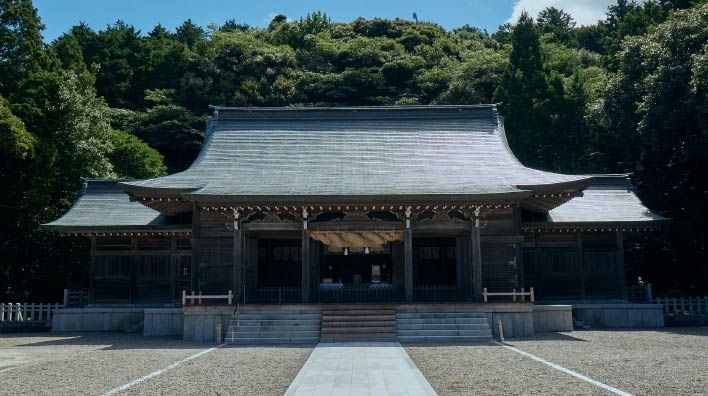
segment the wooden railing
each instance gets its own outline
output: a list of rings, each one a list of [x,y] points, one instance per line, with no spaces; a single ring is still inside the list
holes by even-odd
[[[62,308],[62,304],[56,303],[0,303],[0,322],[23,322],[27,321],[40,322],[50,322],[55,310]]]
[[[664,314],[668,316],[683,316],[708,315],[708,296],[706,297],[675,297],[671,298],[667,297],[661,298],[660,297],[655,299],[655,303],[663,306]]]
[[[396,296],[392,285],[386,284],[321,284],[319,291],[319,301],[325,303],[339,303],[362,302],[388,302],[395,301]]]
[[[255,292],[248,301],[249,303],[270,304],[300,303],[302,298],[302,288],[297,286],[268,286],[266,287],[259,287],[255,289]]]
[[[198,295],[193,291],[189,294],[183,290],[182,293],[182,306],[191,305],[201,305],[203,302],[203,300],[226,300],[228,305],[232,305],[233,301],[233,293],[230,289],[226,295],[205,295],[200,291]]]
[[[458,291],[456,285],[414,285],[413,290],[413,297],[415,302],[450,302],[458,300]]]
[[[512,292],[488,292],[486,287],[483,290],[483,298],[485,303],[489,302],[488,301],[488,297],[493,296],[511,296],[513,302],[517,302],[517,297],[521,297],[520,302],[525,302],[525,298],[527,295],[530,299],[529,302],[533,303],[535,302],[534,289],[535,288],[531,287],[528,292],[523,291],[526,289],[522,288],[517,293],[516,289],[513,289]]]
[[[64,289],[63,306],[66,307],[84,307],[88,302],[89,295],[88,290],[84,289]]]

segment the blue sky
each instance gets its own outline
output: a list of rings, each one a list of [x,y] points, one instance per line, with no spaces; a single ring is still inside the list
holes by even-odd
[[[95,29],[100,29],[120,19],[147,33],[158,23],[172,30],[188,18],[199,25],[206,26],[211,23],[220,24],[229,19],[253,26],[266,26],[273,15],[283,14],[292,19],[297,19],[313,11],[323,11],[336,21],[348,22],[358,17],[410,18],[415,11],[421,20],[436,22],[449,30],[467,24],[494,32],[502,24],[519,15],[523,8],[534,14],[547,5],[567,9],[582,23],[592,23],[602,16],[607,6],[612,0],[247,0],[33,0],[46,27],[44,33],[45,41],[51,41],[82,20]]]

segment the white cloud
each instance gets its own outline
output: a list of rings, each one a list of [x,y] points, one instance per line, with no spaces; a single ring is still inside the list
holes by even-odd
[[[517,0],[514,6],[512,15],[507,22],[515,23],[518,19],[524,10],[531,16],[535,18],[541,10],[550,7],[554,7],[563,10],[571,15],[578,25],[591,25],[606,17],[606,13],[609,5],[616,3],[616,0]]]

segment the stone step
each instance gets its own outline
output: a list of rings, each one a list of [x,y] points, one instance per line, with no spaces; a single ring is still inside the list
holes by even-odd
[[[414,324],[488,324],[486,316],[485,318],[427,318],[423,319],[419,318],[397,318],[396,323],[399,324],[407,324],[405,325]]]
[[[490,336],[491,338],[491,333],[489,329],[479,330],[456,330],[398,330],[397,334],[400,338],[400,336]]]
[[[491,334],[488,336],[398,336],[398,342],[425,343],[445,343],[488,342],[492,340]]]
[[[230,325],[234,325],[239,324],[242,326],[318,326],[321,321],[319,320],[309,319],[305,320],[289,319],[284,320],[270,319],[261,320],[247,319],[239,318],[241,319],[232,318],[230,321]]]
[[[262,312],[260,313],[249,314],[241,313],[233,316],[234,319],[238,317],[241,320],[320,320],[322,316],[318,313],[297,314],[282,312]]]
[[[321,333],[318,331],[299,331],[295,332],[283,331],[255,331],[257,332],[242,331],[238,330],[233,332],[227,332],[227,337],[240,338],[282,338],[305,337],[318,337]]]
[[[489,324],[485,321],[484,323],[472,324],[457,324],[435,323],[413,324],[397,324],[396,328],[400,331],[401,330],[484,330],[489,328]]]
[[[322,322],[329,321],[360,321],[364,320],[371,321],[393,321],[396,319],[395,315],[392,314],[388,315],[322,315]]]
[[[368,333],[391,332],[395,332],[394,328],[390,326],[379,327],[371,326],[365,327],[323,327],[321,330],[321,334],[347,334]]]
[[[392,326],[392,327],[396,325],[396,321],[390,321],[378,320],[376,321],[350,321],[322,322],[322,328],[333,327],[365,327],[374,325],[381,326]]]
[[[290,338],[226,338],[225,342],[238,345],[258,345],[281,344],[315,344],[319,342],[319,337],[294,337]]]
[[[486,313],[470,312],[424,312],[410,313],[400,312],[396,314],[397,319],[412,319],[447,318],[486,318]]]
[[[331,310],[322,310],[322,316],[345,316],[376,315],[394,315],[396,310],[390,309],[368,309],[346,310]]]
[[[334,334],[325,334],[321,335],[320,340],[322,342],[357,341],[395,341],[397,338],[397,334],[394,332],[381,332],[383,333],[378,333]]]
[[[229,325],[229,331],[236,331],[236,329],[243,331],[319,331],[321,326],[317,325],[297,326],[243,326]]]

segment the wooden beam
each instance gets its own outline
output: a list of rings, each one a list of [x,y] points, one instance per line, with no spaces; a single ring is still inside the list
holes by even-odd
[[[193,202],[192,222],[193,228],[191,241],[192,245],[191,277],[191,288],[194,292],[199,290],[199,265],[200,257],[199,238],[201,234],[200,214],[198,206]]]
[[[580,297],[583,301],[586,297],[586,287],[585,283],[586,281],[585,276],[583,246],[583,241],[582,232],[578,231],[576,234],[577,246],[578,271],[580,286]]]
[[[302,277],[301,275],[302,292],[301,303],[310,303],[310,231],[308,228],[307,212],[303,211],[301,251],[301,265]]]
[[[236,218],[233,222],[233,257],[232,274],[233,278],[232,285],[232,289],[237,301],[241,301],[241,297],[243,296],[243,291],[244,253],[243,236],[240,224],[240,219]]]
[[[404,230],[404,278],[405,298],[406,302],[413,302],[413,246],[412,229],[409,227]]]
[[[90,274],[89,281],[89,303],[94,303],[95,299],[95,285],[96,263],[96,236],[90,236],[90,266],[89,270]]]
[[[480,232],[479,211],[477,210],[471,214],[473,224],[472,225],[470,235],[470,243],[473,278],[474,294],[475,300],[480,301],[482,300],[482,293],[483,289],[482,274],[481,251]]]
[[[171,236],[170,263],[170,271],[169,275],[170,285],[170,295],[172,300],[175,301],[178,297],[177,298],[176,281],[176,276],[178,268],[178,255],[176,255],[177,251],[177,236]]]

